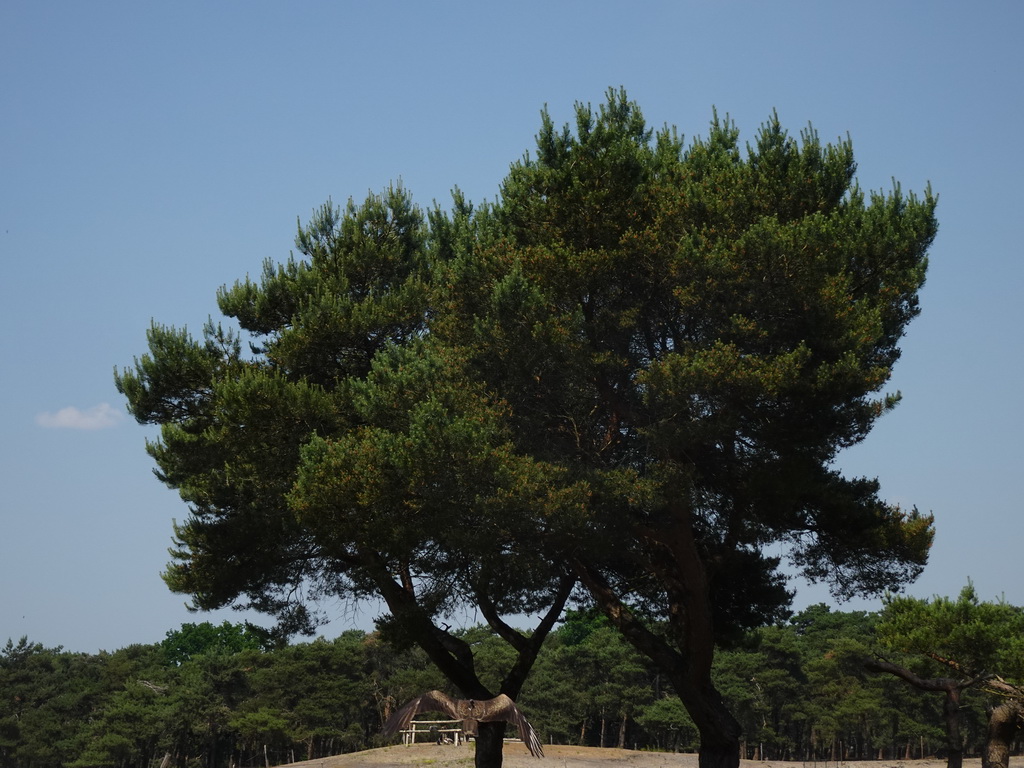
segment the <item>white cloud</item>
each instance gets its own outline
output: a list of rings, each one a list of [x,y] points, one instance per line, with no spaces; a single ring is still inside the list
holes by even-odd
[[[39,425],[46,428],[60,428],[90,430],[95,430],[113,427],[123,418],[123,414],[107,403],[102,403],[84,410],[71,406],[52,412],[45,412],[37,415],[36,420]]]

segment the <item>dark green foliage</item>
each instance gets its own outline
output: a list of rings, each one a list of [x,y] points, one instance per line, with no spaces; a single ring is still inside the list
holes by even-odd
[[[72,654],[22,641],[0,652],[0,767],[41,768],[109,766],[115,768],[154,766],[168,753],[174,766],[219,766],[262,763],[264,745],[275,764],[372,747],[388,709],[426,687],[438,687],[444,680],[420,653],[401,652],[364,633],[353,630],[332,641],[321,640],[264,651],[253,647],[231,649],[219,644],[169,665],[163,645],[134,646],[109,654]],[[218,637],[244,638],[250,631],[244,624],[213,627]],[[186,625],[167,638],[196,637],[196,625]]]
[[[671,695],[662,695],[642,709],[637,718],[637,722],[649,739],[648,748],[675,752],[695,752],[699,745],[698,732],[679,698]]]
[[[776,755],[786,755],[802,741],[804,723],[808,720],[808,703],[804,698],[808,692],[807,677],[804,667],[806,660],[799,647],[797,638],[789,627],[783,628],[775,626],[754,631],[749,648],[740,648],[719,652],[716,658],[714,674],[724,696],[731,704],[731,709],[740,722],[749,744]]]
[[[568,610],[565,614],[556,633],[557,638],[566,646],[573,646],[587,641],[596,631],[611,626],[607,617],[594,607],[583,610]]]
[[[562,516],[545,517],[530,540],[568,563],[609,618],[670,680],[701,732],[703,765],[733,765],[738,751],[738,726],[722,704],[711,677],[714,642],[735,641],[744,630],[782,619],[789,597],[767,544],[789,546],[788,558],[811,579],[828,582],[841,597],[896,589],[920,573],[932,539],[932,519],[880,500],[876,480],[842,477],[831,465],[839,450],[864,440],[875,420],[896,404],[899,396],[883,394],[908,323],[915,315],[934,231],[935,197],[889,192],[866,195],[855,185],[851,142],[823,146],[811,128],[793,139],[773,116],[745,149],[734,125],[715,116],[707,137],[686,145],[673,130],[652,131],[624,92],[611,91],[598,109],[577,104],[575,126],[558,129],[545,113],[535,152],[512,166],[493,212],[498,234],[493,241],[449,262],[444,297],[455,313],[431,326],[434,336],[466,355],[469,370],[506,409],[516,460],[545,464],[545,478],[581,499]],[[658,620],[668,620],[667,633],[653,630]]]
[[[351,630],[338,638],[269,649],[213,650],[168,666],[161,643],[92,656],[45,648],[24,639],[0,651],[0,768],[92,768],[151,768],[170,752],[174,766],[199,765],[207,767],[262,764],[264,744],[274,765],[378,746],[380,726],[394,708],[424,691],[449,685],[420,649],[399,650],[376,635]],[[865,673],[863,660],[878,650],[878,614],[838,612],[820,604],[795,615],[789,622],[751,632],[717,656],[713,677],[742,726],[745,756],[774,760],[835,761],[883,757],[892,760],[933,755],[944,746],[940,700],[923,695],[891,676]],[[667,690],[664,677],[603,620],[587,612],[575,612],[547,641],[519,703],[547,743],[690,751],[698,747],[697,730],[677,697]],[[482,680],[492,685],[509,661],[509,648],[484,626],[459,632],[472,649]],[[985,697],[974,693],[963,702],[966,754],[976,754],[985,742]],[[997,656],[1011,652],[1018,638],[1007,634],[993,648]],[[244,637],[246,625],[216,628],[225,636]],[[1019,609],[994,602],[996,613],[1017,614]],[[189,635],[196,625],[185,625],[179,633]]]
[[[0,657],[0,766],[58,766],[75,760],[86,741],[82,726],[88,723],[111,690],[120,689],[128,675],[133,674],[141,663],[152,663],[157,657],[134,647],[112,654],[91,655],[63,652],[60,648],[48,649],[23,639],[16,645],[9,640]]]
[[[708,137],[686,148],[674,132],[647,130],[638,106],[614,91],[598,111],[579,105],[574,133],[544,117],[536,155],[515,164],[504,183],[497,213],[508,239],[488,252],[490,302],[459,327],[460,339],[471,333],[476,367],[511,409],[519,450],[569,468],[585,478],[592,495],[587,509],[589,528],[606,541],[637,542],[633,560],[650,563],[634,525],[655,528],[691,523],[704,549],[719,627],[754,626],[774,616],[785,596],[760,545],[777,538],[795,542],[794,559],[813,577],[830,580],[839,593],[878,592],[918,573],[930,539],[930,520],[881,503],[875,482],[842,479],[827,467],[838,449],[862,440],[872,423],[896,401],[878,395],[899,355],[897,343],[913,315],[935,226],[931,193],[922,200],[900,193],[863,195],[853,182],[854,160],[849,142],[824,147],[810,129],[794,140],[773,116],[744,155],[734,126],[715,117]],[[682,496],[687,518],[666,507],[665,496]],[[464,290],[482,292],[477,279]]]
[[[456,191],[451,211],[421,212],[400,187],[340,209],[328,203],[298,230],[297,255],[218,293],[219,308],[241,331],[209,323],[199,341],[172,327],[152,327],[148,352],[115,378],[137,420],[161,425],[161,440],[148,446],[162,477],[189,506],[165,580],[202,609],[242,603],[277,617],[281,635],[313,629],[317,599],[382,597],[390,610],[379,626],[392,641],[417,642],[464,695],[517,694],[575,581],[680,695],[701,735],[705,764],[734,764],[739,730],[710,678],[715,643],[736,643],[746,630],[783,619],[790,597],[769,545],[782,546],[796,567],[845,596],[897,589],[921,571],[932,539],[932,518],[879,499],[877,480],[843,477],[832,468],[838,451],[861,441],[899,396],[884,393],[908,323],[915,315],[936,225],[934,196],[859,190],[851,143],[823,144],[811,128],[792,138],[774,114],[746,147],[732,122],[714,117],[707,136],[686,144],[673,129],[649,130],[638,106],[619,90],[598,107],[577,104],[575,126],[558,129],[545,111],[535,153],[512,165],[495,204],[475,209]],[[445,620],[469,605],[511,649],[503,675],[475,668],[471,642],[444,629]],[[523,612],[543,616],[533,632],[515,632],[502,617]],[[624,723],[647,702],[638,695],[630,706],[594,705]],[[781,749],[794,739],[773,727],[766,737]],[[487,729],[479,743],[501,744]]]
[[[648,663],[606,622],[584,635],[572,630],[560,632],[552,640],[523,697],[524,706],[544,714],[542,722],[550,723],[551,734],[569,742],[600,746],[625,746],[633,744],[637,737],[635,723],[638,716],[656,695],[651,686],[652,674]]]
[[[434,345],[427,331],[434,275],[446,253],[459,249],[464,229],[478,230],[458,197],[452,221],[435,211],[436,244],[430,240],[424,217],[400,187],[343,209],[325,204],[299,232],[296,243],[302,257],[278,266],[268,262],[258,283],[248,279],[218,292],[219,308],[249,336],[249,354],[243,353],[240,335],[209,323],[200,342],[183,332],[154,325],[149,334],[150,351],[115,377],[137,420],[161,425],[161,440],[148,446],[162,477],[189,505],[189,518],[175,527],[176,547],[165,578],[171,589],[190,595],[197,609],[242,604],[277,617],[276,638],[314,629],[317,601],[332,598],[353,602],[374,595],[388,605],[379,627],[394,643],[418,643],[464,695],[516,694],[573,584],[565,570],[523,544],[541,518],[571,506],[575,498],[550,481],[551,470],[512,455],[503,407],[467,377],[460,353]],[[514,652],[502,674],[482,684],[465,641],[443,628],[443,620],[465,603],[474,604]],[[501,617],[526,611],[544,616],[532,633],[520,633]]]

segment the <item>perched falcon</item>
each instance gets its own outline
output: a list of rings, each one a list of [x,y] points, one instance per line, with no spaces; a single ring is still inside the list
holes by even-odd
[[[464,734],[473,736],[477,735],[477,722],[505,721],[516,725],[521,739],[534,757],[543,757],[543,752],[539,738],[531,725],[509,697],[503,694],[488,700],[454,699],[439,691],[433,690],[413,699],[395,712],[384,725],[382,732],[385,736],[391,736],[409,727],[414,715],[423,712],[442,712],[453,718],[462,720]]]

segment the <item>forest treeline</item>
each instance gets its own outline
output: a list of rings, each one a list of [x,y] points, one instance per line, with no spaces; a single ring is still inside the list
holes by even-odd
[[[169,632],[164,642],[91,655],[10,639],[0,653],[0,768],[90,768],[97,766],[148,768],[167,760],[183,768],[270,765],[381,746],[380,725],[392,710],[414,696],[448,684],[419,648],[398,646],[375,632],[347,631],[336,639],[278,645],[255,627],[225,622],[218,626],[205,622]],[[867,672],[864,663],[877,653],[876,612],[837,612],[819,604],[794,615],[787,623],[755,630],[715,656],[715,681],[744,730],[743,752],[746,758],[810,761],[921,757],[941,753],[943,699],[916,691],[895,677]],[[519,701],[545,743],[689,751],[698,748],[697,730],[658,672],[597,615],[572,611],[548,639]],[[511,651],[485,627],[464,630],[483,680],[498,679]],[[964,696],[962,730],[967,754],[976,753],[984,742],[986,719],[984,696]]]

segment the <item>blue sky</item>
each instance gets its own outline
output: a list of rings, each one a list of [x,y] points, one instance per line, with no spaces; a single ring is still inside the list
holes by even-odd
[[[494,197],[509,164],[531,148],[545,103],[558,123],[571,119],[574,101],[600,102],[607,88],[625,86],[653,126],[673,124],[688,137],[704,134],[714,108],[730,115],[748,139],[774,109],[794,135],[811,122],[824,140],[852,137],[862,188],[920,190],[930,181],[940,196],[939,222],[921,316],[911,326],[891,388],[901,390],[905,401],[839,463],[850,474],[879,476],[886,499],[935,513],[938,533],[930,564],[910,593],[955,595],[970,577],[983,598],[1024,604],[1024,519],[1021,514],[1022,343],[1020,302],[1024,281],[1020,244],[1022,156],[1015,137],[1024,120],[1024,4],[1017,2],[568,2],[255,2],[93,3],[8,0],[0,6],[0,316],[7,331],[0,340],[0,636],[86,651],[157,641],[185,621],[240,619],[236,613],[192,616],[160,580],[174,519],[187,515],[181,501],[153,477],[143,441],[154,434],[127,417],[111,373],[145,351],[145,332],[151,321],[198,329],[215,308],[215,289],[289,256],[297,223],[330,197],[340,203],[401,179],[421,205],[446,204],[456,184],[474,201]],[[375,608],[354,612],[339,604],[326,634],[370,624]],[[796,606],[830,599],[823,589],[800,588]]]

